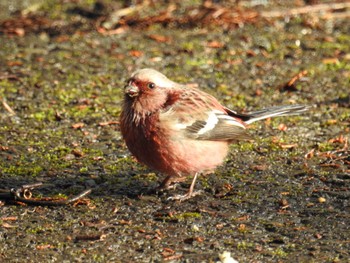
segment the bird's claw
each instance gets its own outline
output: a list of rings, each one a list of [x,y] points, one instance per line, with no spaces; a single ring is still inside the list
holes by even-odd
[[[181,202],[189,199],[195,196],[202,194],[203,191],[202,190],[198,190],[200,191],[189,192],[183,195],[175,195],[168,198],[166,199],[169,201],[177,201]]]

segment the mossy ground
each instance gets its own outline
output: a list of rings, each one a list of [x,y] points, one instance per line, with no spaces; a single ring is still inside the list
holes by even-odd
[[[22,36],[0,34],[0,99],[13,109],[15,116],[0,104],[0,188],[7,189],[38,181],[47,184],[39,192],[45,196],[72,195],[86,188],[93,188],[90,206],[64,207],[38,207],[5,205],[0,208],[0,261],[9,262],[161,262],[166,260],[176,262],[215,262],[222,251],[228,251],[240,262],[350,262],[350,206],[349,202],[350,164],[348,142],[350,131],[350,19],[319,19],[312,15],[272,21],[264,20],[229,30],[216,27],[200,28],[150,26],[146,29],[129,28],[124,33],[108,35],[98,34],[88,19],[67,11],[77,4],[66,1],[48,1],[45,5],[39,1],[3,4],[0,18],[6,19],[15,15],[9,11],[34,7],[35,11],[63,24],[75,23],[83,28],[71,34],[63,31],[52,35],[46,32],[27,33]],[[196,188],[204,190],[203,194],[183,203],[166,201],[168,196],[186,191],[188,182],[164,195],[146,194],[148,189],[157,185],[158,178],[154,172],[136,163],[126,149],[116,123],[120,112],[124,82],[131,72],[142,67],[156,68],[177,82],[196,83],[199,87],[216,96],[228,107],[238,110],[253,110],[269,106],[295,103],[314,105],[310,111],[302,116],[275,119],[252,125],[251,133],[257,140],[233,145],[226,163],[214,174],[200,178]],[[289,92],[281,89],[291,78],[303,70],[308,70],[306,76],[300,79]],[[93,242],[78,237],[91,235],[101,237]],[[81,1],[79,5],[90,9],[94,1]],[[152,35],[165,36],[167,41],[156,41]],[[194,1],[185,1],[185,5],[191,5]],[[216,48],[213,41],[221,43]],[[284,123],[288,129],[280,129]],[[279,7],[272,5],[265,8]]]

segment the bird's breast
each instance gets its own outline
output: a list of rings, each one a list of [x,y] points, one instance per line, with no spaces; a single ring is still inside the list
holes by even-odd
[[[136,157],[138,161],[156,170],[169,175],[192,174],[200,172],[212,171],[223,162],[228,150],[228,143],[223,141],[210,141],[189,139],[183,136],[183,132],[178,130],[167,127],[168,123],[161,122],[157,114],[145,117],[139,123],[129,122],[127,129],[122,129],[122,133],[128,148],[132,154]],[[122,123],[121,126],[127,125]]]

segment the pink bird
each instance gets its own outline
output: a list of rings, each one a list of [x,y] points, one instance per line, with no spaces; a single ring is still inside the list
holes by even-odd
[[[217,99],[205,92],[198,89],[179,84],[170,80],[166,76],[155,70],[146,68],[137,71],[132,74],[124,89],[125,94],[120,123],[121,127],[121,132],[128,148],[138,161],[157,171],[167,175],[158,189],[167,189],[174,183],[182,181],[189,176],[194,176],[187,194],[173,197],[172,199],[185,200],[199,193],[193,190],[198,174],[205,174],[214,171],[216,167],[222,164],[229,150],[229,144],[241,140],[247,140],[251,139],[246,130],[247,126],[256,121],[272,117],[298,114],[307,111],[310,107],[301,105],[277,106],[249,113],[238,113],[221,105]]]

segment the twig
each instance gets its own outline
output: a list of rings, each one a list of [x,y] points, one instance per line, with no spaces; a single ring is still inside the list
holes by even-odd
[[[0,76],[0,80],[8,80],[6,79],[13,80],[18,80],[18,77],[16,75],[12,74],[2,74],[1,72]]]
[[[293,16],[303,14],[315,13],[322,12],[338,10],[343,9],[350,8],[350,4],[349,2],[346,2],[342,3],[331,3],[325,4],[311,5],[294,8],[287,10],[262,11],[259,15],[265,18],[272,18],[289,16]]]
[[[81,241],[101,241],[105,239],[106,237],[106,235],[104,234],[97,234],[95,235],[82,235],[76,236],[75,240],[76,242]]]
[[[38,183],[34,184],[24,185],[22,187],[15,189],[14,188],[9,190],[0,189],[0,199],[6,200],[8,201],[21,202],[27,204],[33,205],[50,206],[61,206],[70,204],[75,202],[84,197],[90,193],[91,193],[91,189],[86,190],[77,195],[65,200],[41,200],[33,199],[32,197],[32,193],[31,191],[35,188],[42,186],[42,183]]]
[[[8,105],[5,99],[1,98],[1,101],[5,109],[12,115],[16,115],[15,111]]]
[[[62,206],[71,204],[77,201],[91,193],[91,189],[88,189],[73,197],[65,200],[57,200],[59,201],[52,200],[54,201],[44,200],[27,199],[19,198],[15,200],[17,201],[24,202],[24,203],[33,205],[46,206]]]
[[[308,72],[307,70],[303,70],[291,78],[286,84],[281,86],[280,89],[280,90],[289,91],[296,91],[295,84],[295,82],[299,80],[308,74]]]
[[[321,18],[330,20],[331,19],[342,19],[349,18],[350,16],[350,12],[339,12],[335,13],[327,13],[321,16]]]

